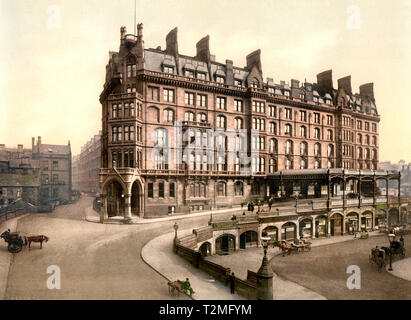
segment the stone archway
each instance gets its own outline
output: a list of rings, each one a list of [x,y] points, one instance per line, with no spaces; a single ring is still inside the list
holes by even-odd
[[[212,247],[210,242],[206,241],[200,246],[199,251],[201,253],[201,257],[203,258],[212,254]]]
[[[281,234],[281,239],[286,240],[295,240],[297,237],[297,227],[295,223],[291,222],[287,222],[281,227],[281,231],[282,235]]]
[[[225,233],[217,238],[215,241],[216,245],[216,252],[217,254],[223,252],[231,252],[236,250],[236,238],[235,236],[231,234]]]
[[[346,233],[351,234],[353,235],[355,232],[359,232],[360,231],[359,222],[359,216],[357,212],[351,212],[346,215],[345,228]]]
[[[264,231],[262,232],[266,232],[267,236],[270,237],[271,241],[270,239],[269,244],[274,244],[277,240],[278,242],[278,228],[274,226],[268,226],[262,230]]]
[[[108,217],[121,216],[123,215],[125,207],[124,194],[123,187],[117,180],[113,179],[106,184],[104,189],[106,196],[106,208]]]
[[[343,217],[342,215],[338,213],[334,213],[330,218],[330,232],[331,236],[342,235],[343,231]]]
[[[249,248],[252,247],[257,247],[258,245],[258,234],[257,232],[252,230],[250,230],[243,232],[240,236],[240,248],[243,249]]]
[[[399,210],[396,208],[393,208],[389,209],[389,219],[388,217],[389,222],[389,226],[391,227],[399,225]]]
[[[299,222],[299,226],[300,238],[312,238],[313,236],[313,226],[312,219],[310,218],[304,218]]]
[[[327,236],[327,232],[328,228],[327,223],[327,217],[323,215],[316,217],[315,222],[315,228],[316,232],[315,236],[316,238],[320,237],[324,237]]]
[[[361,222],[361,230],[364,230],[368,231],[372,229],[373,227],[373,212],[369,210],[367,210],[362,213]]]

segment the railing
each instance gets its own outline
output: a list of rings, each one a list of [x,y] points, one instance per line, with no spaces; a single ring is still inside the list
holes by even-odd
[[[129,99],[133,99],[138,98],[142,100],[144,98],[136,92],[131,92],[129,93],[123,93],[111,94],[108,96],[108,100],[112,100]]]

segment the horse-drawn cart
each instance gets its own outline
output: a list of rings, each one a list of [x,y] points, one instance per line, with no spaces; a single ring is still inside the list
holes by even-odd
[[[369,257],[369,262],[371,263],[375,263],[377,266],[378,271],[382,271],[381,270],[386,264],[386,252],[382,249],[377,248],[373,248],[372,250],[371,248],[371,253]]]
[[[168,286],[169,292],[171,296],[175,296],[185,292],[184,283],[184,282],[180,280],[176,280],[178,281],[168,282]]]
[[[26,237],[22,237],[19,233],[15,232],[10,232],[10,229],[7,230],[0,235],[0,238],[4,239],[5,242],[8,243],[8,251],[11,253],[17,253],[21,251],[23,247],[23,246],[27,245],[28,242]]]

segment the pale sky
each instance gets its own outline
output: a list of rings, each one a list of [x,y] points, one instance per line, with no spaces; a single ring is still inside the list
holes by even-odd
[[[380,161],[398,162],[401,158],[411,163],[411,101],[411,0],[387,0],[312,0],[308,1],[296,0],[223,0],[219,1],[179,0],[137,0],[137,21],[144,24],[145,48],[165,47],[165,36],[174,27],[178,26],[179,50],[181,54],[195,55],[195,43],[206,35],[210,35],[211,53],[216,55],[216,60],[224,63],[226,59],[232,59],[235,66],[244,67],[246,55],[257,49],[262,49],[263,77],[273,77],[276,83],[293,79],[315,82],[317,73],[332,69],[335,88],[340,77],[351,75],[353,92],[358,92],[361,84],[373,82],[377,107],[381,116],[380,131]],[[42,136],[43,143],[64,144],[71,141],[73,155],[78,154],[81,148],[101,127],[101,107],[98,99],[103,87],[109,50],[118,50],[121,25],[125,25],[129,33],[134,32],[134,0],[0,0],[0,142],[12,147],[21,144],[30,148],[32,136]]]

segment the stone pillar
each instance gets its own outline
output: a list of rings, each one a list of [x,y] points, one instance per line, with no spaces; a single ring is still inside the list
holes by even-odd
[[[266,250],[265,249],[264,256],[262,262],[262,264],[256,275],[257,281],[257,294],[256,299],[259,300],[273,300],[273,272],[270,265],[269,264],[266,254]]]
[[[104,221],[108,220],[108,206],[107,201],[108,203],[107,195],[103,194],[101,197],[102,204],[100,212],[100,223],[104,223]]]
[[[312,222],[312,239],[315,239],[316,231],[316,221],[315,217],[313,217]]]
[[[132,217],[131,212],[131,194],[128,194],[124,195],[124,222],[126,223],[130,222]]]
[[[327,220],[327,236],[330,237],[331,235],[331,230],[330,217],[328,217]]]

